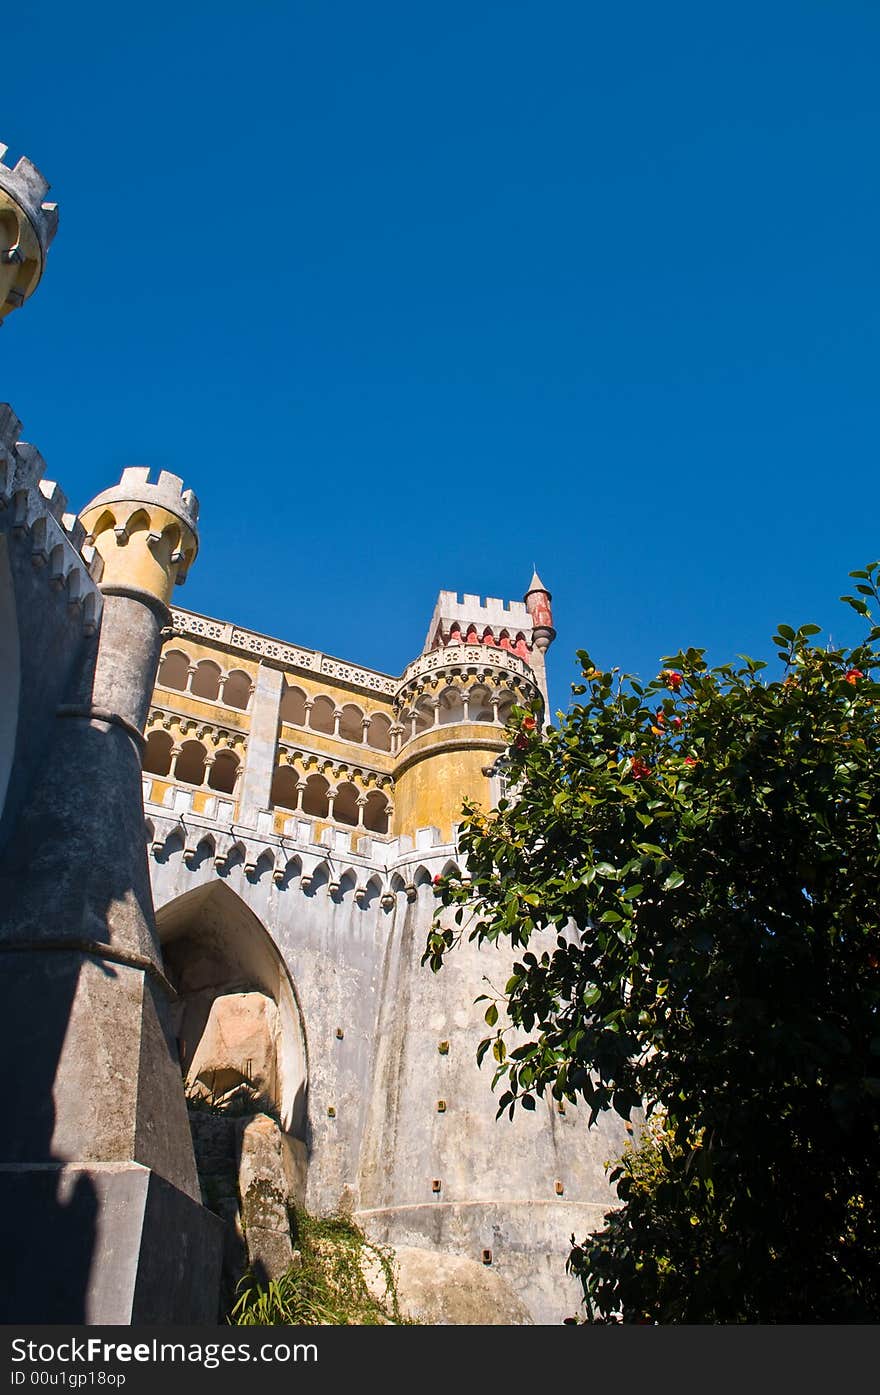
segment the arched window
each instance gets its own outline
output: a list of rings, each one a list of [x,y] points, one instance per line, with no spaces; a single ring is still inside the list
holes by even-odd
[[[227,750],[221,750],[217,754],[209,772],[208,784],[210,788],[216,791],[229,794],[233,793],[239,765],[239,758],[234,752]]]
[[[312,774],[306,782],[306,787],[303,793],[302,808],[303,813],[315,817],[327,817],[329,808],[328,797],[329,786],[327,781],[322,775]]]
[[[352,783],[347,782],[339,785],[334,801],[334,819],[339,822],[353,826],[357,825],[358,821],[359,809],[357,804],[358,790]]]
[[[173,740],[169,733],[162,730],[156,730],[149,733],[143,758],[143,769],[145,773],[151,774],[161,777],[167,776],[170,771]]]
[[[334,729],[334,721],[335,705],[329,697],[320,696],[315,699],[311,712],[309,724],[312,729],[326,733],[332,734]]]
[[[367,738],[368,744],[375,749],[390,751],[391,747],[391,721],[384,713],[374,713],[371,718]]]
[[[305,726],[307,717],[306,700],[304,692],[295,686],[286,686],[282,698],[280,711],[281,721],[298,726]]]
[[[514,695],[507,691],[502,693],[498,706],[498,722],[506,726],[510,717],[510,713],[515,701]]]
[[[249,704],[251,693],[252,681],[250,675],[240,670],[233,670],[228,675],[223,685],[223,700],[226,704],[245,711]]]
[[[160,664],[157,681],[162,686],[182,692],[186,687],[190,662],[189,657],[181,651],[175,650],[169,650],[163,656]]]
[[[292,810],[296,808],[298,774],[289,764],[276,768],[273,779],[271,794],[271,801],[273,806],[286,808]]]
[[[364,735],[363,726],[363,712],[356,704],[345,704],[342,709],[342,715],[340,720],[339,733],[342,738],[353,743],[362,744]]]
[[[485,686],[479,684],[473,686],[469,691],[469,717],[471,721],[480,722],[492,722],[493,714],[489,691]]]
[[[210,660],[202,660],[197,664],[190,690],[193,695],[208,700],[217,700],[219,693],[221,670],[219,665]]]
[[[185,783],[196,785],[200,785],[204,782],[206,749],[199,741],[189,740],[182,744],[181,750],[175,762],[175,778]]]
[[[438,723],[443,724],[457,723],[463,721],[464,709],[460,690],[454,687],[449,687],[440,694],[438,705]]]
[[[419,894],[424,893],[433,897],[433,880],[430,873],[424,866],[420,866],[417,870],[413,878],[413,885]]]
[[[388,833],[388,823],[389,819],[387,798],[383,792],[374,790],[369,793],[364,811],[364,827],[370,831],[383,834]]]
[[[433,706],[429,700],[425,698],[420,698],[415,705],[416,719],[416,735],[420,734],[434,725],[434,711]]]

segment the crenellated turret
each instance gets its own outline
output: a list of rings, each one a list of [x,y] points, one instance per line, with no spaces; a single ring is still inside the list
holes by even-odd
[[[42,275],[49,246],[55,234],[58,223],[57,204],[43,201],[50,186],[37,168],[24,156],[11,168],[2,162],[8,147],[0,144],[0,322],[14,310],[20,307],[36,288]]]
[[[543,651],[534,648],[531,617],[524,603],[466,595],[460,600],[455,592],[441,592],[429,630],[425,652],[405,669],[395,701],[398,728],[394,830],[399,834],[411,834],[420,827],[435,826],[448,838],[459,821],[465,799],[490,807],[501,793],[490,773],[508,745],[504,730],[513,706],[544,708]]]
[[[183,582],[198,550],[198,500],[192,491],[183,489],[181,478],[164,471],[153,484],[147,467],[125,468],[119,484],[99,494],[82,512],[79,519],[86,532],[86,542],[93,547],[102,564],[100,588],[104,598],[104,613],[92,687],[92,704],[110,709],[142,733],[160,657],[162,631],[170,624],[169,604],[175,585]]]
[[[222,1226],[202,1205],[172,1028],[173,991],[164,974],[143,844],[142,735],[164,635],[172,618],[166,602],[197,553],[197,499],[171,474],[151,485],[147,469],[127,470],[118,486],[99,495],[77,520],[66,514],[62,491],[41,481],[42,461],[32,447],[9,441],[18,423],[0,423],[9,531],[18,551],[27,547],[32,562],[63,582],[67,548],[82,546],[89,559],[89,579],[102,593],[89,627],[83,625],[43,723],[41,761],[0,854],[0,1020],[6,1056],[28,1042],[11,1106],[18,1123],[0,1147],[3,1214],[16,1217],[9,1242],[19,1254],[53,1245],[59,1277],[38,1311],[32,1270],[14,1291],[0,1289],[2,1320],[119,1323],[172,1320],[212,1321],[215,1316]],[[53,633],[38,616],[33,623],[49,678],[55,677],[45,639]]]
[[[150,483],[150,467],[129,467],[124,470],[119,484],[101,493],[82,511],[80,518],[87,531],[87,541],[95,546],[104,561],[103,585],[122,584],[143,589],[165,603],[170,600],[175,584],[183,584],[198,550],[198,501],[192,490],[184,490],[180,477],[165,471],[160,472],[157,483]]]

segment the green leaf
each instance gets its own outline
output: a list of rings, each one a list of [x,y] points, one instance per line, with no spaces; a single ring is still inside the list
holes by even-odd
[[[495,1003],[491,1003],[484,1015],[484,1020],[489,1027],[494,1026],[498,1020],[498,1010]]]

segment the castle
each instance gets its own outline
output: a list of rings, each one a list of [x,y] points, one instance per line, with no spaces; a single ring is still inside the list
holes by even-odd
[[[421,651],[398,678],[180,608],[172,600],[198,553],[198,501],[176,476],[132,467],[76,516],[7,406],[0,415],[0,929],[3,1029],[13,1097],[0,1166],[7,1253],[19,1256],[0,1281],[3,1321],[216,1322],[223,1265],[279,1274],[293,1258],[286,1210],[292,1202],[319,1214],[349,1211],[371,1238],[393,1248],[410,1312],[434,1322],[559,1322],[578,1298],[563,1276],[569,1238],[598,1226],[611,1201],[603,1167],[625,1138],[620,1120],[588,1131],[585,1116],[548,1100],[533,1116],[497,1121],[487,1073],[476,1068],[484,977],[503,988],[513,956],[464,944],[436,978],[420,962],[436,907],[433,880],[457,862],[456,827],[466,797],[490,807],[503,792],[506,721],[513,705],[546,710],[545,654],[554,636],[550,594],[536,574],[521,602],[441,592]],[[44,180],[26,159],[11,168],[0,162],[0,318],[20,307],[37,286],[58,219]]]

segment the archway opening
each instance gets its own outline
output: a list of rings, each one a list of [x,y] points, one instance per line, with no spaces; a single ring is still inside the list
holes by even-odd
[[[166,974],[179,996],[174,1011],[174,1027],[188,1095],[215,1108],[242,1106],[261,1109],[277,1118],[284,1131],[300,1137],[304,1128],[307,1081],[307,1052],[302,1019],[287,969],[272,939],[255,914],[224,882],[216,881],[182,894],[156,912]]]

